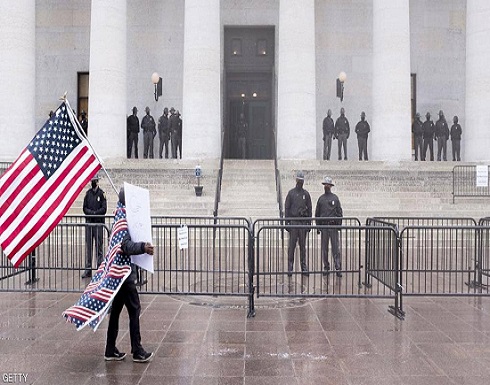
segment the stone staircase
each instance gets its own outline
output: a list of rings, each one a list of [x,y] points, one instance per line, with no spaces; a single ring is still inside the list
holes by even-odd
[[[258,218],[274,218],[279,216],[275,181],[274,164],[273,160],[224,160],[221,196],[221,200],[219,206],[219,216],[236,216],[250,218],[254,220]]]

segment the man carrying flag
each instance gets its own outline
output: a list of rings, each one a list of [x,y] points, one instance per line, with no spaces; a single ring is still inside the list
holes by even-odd
[[[45,239],[66,213],[83,188],[102,166],[93,150],[78,128],[75,117],[68,103],[64,101],[38,132],[16,160],[3,175],[0,179],[0,245],[11,262],[16,267]]]
[[[133,242],[129,234],[126,217],[125,196],[123,187],[119,193],[119,200],[110,237],[110,246],[105,258],[77,303],[62,314],[67,320],[75,324],[78,331],[87,325],[96,330],[112,305],[107,333],[107,339],[105,351],[105,361],[120,361],[126,357],[126,353],[119,351],[116,346],[119,327],[119,317],[123,307],[126,306],[128,312],[131,347],[134,362],[147,362],[152,359],[153,353],[146,352],[141,344],[140,326],[139,319],[141,308],[139,297],[136,287],[136,272],[135,267],[131,262],[131,255],[145,254],[154,255],[154,248],[149,242]]]

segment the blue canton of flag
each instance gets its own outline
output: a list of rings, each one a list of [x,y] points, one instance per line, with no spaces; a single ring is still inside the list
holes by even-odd
[[[109,248],[104,260],[100,266],[82,295],[76,304],[64,311],[62,315],[70,322],[74,323],[79,331],[88,324],[95,331],[98,327],[110,308],[112,301],[124,282],[131,273],[131,257],[122,253],[121,245],[122,241],[128,232],[125,207],[119,202],[115,214],[114,223],[112,229]]]

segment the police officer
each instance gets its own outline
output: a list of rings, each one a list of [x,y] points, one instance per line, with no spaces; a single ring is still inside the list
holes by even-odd
[[[177,148],[180,147],[181,136],[181,120],[175,109],[172,106],[170,110],[171,115],[169,119],[170,124],[171,138],[171,142],[172,158],[177,159]]]
[[[144,158],[154,158],[154,138],[156,135],[156,124],[153,117],[150,114],[150,108],[147,106],[145,109],[146,114],[143,118],[141,124],[141,128],[143,129],[144,139]]]
[[[82,109],[81,115],[80,124],[82,128],[83,132],[84,130],[85,135],[88,135],[88,121],[86,116],[86,112],[83,110]]]
[[[424,158],[422,154],[423,144],[423,125],[420,119],[420,113],[417,112],[415,118],[415,119],[412,125],[412,131],[414,139],[415,155],[415,161],[418,161],[420,155],[421,160]]]
[[[103,259],[103,225],[105,220],[103,216],[107,213],[107,202],[105,193],[99,186],[99,178],[96,174],[91,181],[91,188],[86,193],[83,203],[83,211],[86,216],[86,249],[85,272],[83,273],[82,278],[88,278],[92,276],[92,262],[93,248],[95,244],[97,260],[97,267],[99,267]]]
[[[347,160],[347,140],[350,135],[350,128],[349,123],[345,115],[345,111],[342,106],[340,113],[340,115],[335,124],[335,138],[338,139],[338,160],[342,159],[342,154],[341,150],[343,145],[344,151],[344,160]]]
[[[447,141],[449,137],[449,130],[444,114],[441,109],[439,112],[439,118],[435,124],[435,138],[437,141],[438,148],[437,159],[439,161],[441,161],[441,151],[442,153],[442,159],[447,162]]]
[[[343,213],[341,205],[337,195],[331,192],[331,189],[334,185],[332,178],[326,176],[322,183],[324,186],[324,194],[319,197],[315,211],[316,224],[322,226],[337,226],[341,225],[341,219],[335,219],[343,217]],[[341,268],[342,270],[339,243],[339,232],[338,228],[325,228],[317,231],[321,234],[321,252],[324,269],[323,276],[328,275],[330,268],[330,264],[328,258],[328,244],[330,240],[335,268],[337,277],[342,277]]]
[[[298,171],[296,175],[296,187],[290,190],[287,195],[285,202],[285,218],[297,218],[302,217],[307,218],[311,218],[312,214],[312,206],[310,194],[303,188],[304,182],[304,174],[302,171]],[[289,235],[288,254],[288,276],[291,277],[294,265],[294,257],[296,245],[299,242],[300,254],[300,260],[302,275],[309,276],[306,258],[306,237],[309,230],[308,228],[297,228],[288,228]],[[286,225],[299,225],[304,224],[308,226],[312,224],[310,219],[303,220],[286,220]]]
[[[328,108],[327,115],[323,121],[323,139],[324,143],[323,150],[323,160],[330,160],[332,140],[333,136],[334,138],[335,128],[334,123],[332,117],[331,119],[332,111]]]
[[[423,151],[423,155],[422,160],[425,161],[427,154],[427,148],[430,152],[430,160],[432,161],[434,160],[433,145],[435,130],[435,126],[433,122],[430,118],[431,116],[428,111],[426,115],[426,120],[423,124],[423,147],[424,145]]]
[[[357,134],[359,154],[359,160],[363,160],[362,159],[364,153],[364,160],[368,161],[367,143],[368,135],[370,131],[370,127],[369,123],[365,119],[365,113],[364,110],[361,114],[361,120],[357,124],[355,130],[356,134]]]
[[[139,125],[139,119],[137,116],[138,109],[135,105],[132,110],[132,114],[127,119],[127,159],[131,158],[132,148],[134,144],[134,150],[135,158],[138,159],[138,138],[140,130]]]
[[[240,117],[237,126],[237,137],[238,157],[241,159],[246,159],[246,145],[248,126],[243,113],[240,113]]]
[[[461,127],[458,123],[458,116],[454,116],[453,120],[453,124],[450,131],[450,135],[452,143],[452,160],[455,161],[461,161],[460,154],[460,145],[462,132],[462,128]]]
[[[168,117],[168,112],[169,112],[166,106],[163,111],[163,115],[159,119],[158,123],[159,143],[159,154],[160,160],[163,156],[163,147],[165,147],[165,158],[168,159],[169,155],[169,151],[170,129],[170,123]]]

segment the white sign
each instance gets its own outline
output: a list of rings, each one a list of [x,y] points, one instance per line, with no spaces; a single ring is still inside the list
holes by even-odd
[[[479,187],[488,187],[488,166],[486,165],[477,165],[476,168],[476,186]]]
[[[124,184],[126,208],[128,227],[129,233],[133,242],[149,242],[153,244],[152,239],[150,209],[150,203],[149,190],[129,184],[125,182]],[[131,258],[133,263],[153,273],[154,273],[153,256],[146,254],[134,255]]]
[[[180,250],[189,248],[188,247],[188,227],[185,225],[177,229],[178,240],[179,244],[179,248]]]

